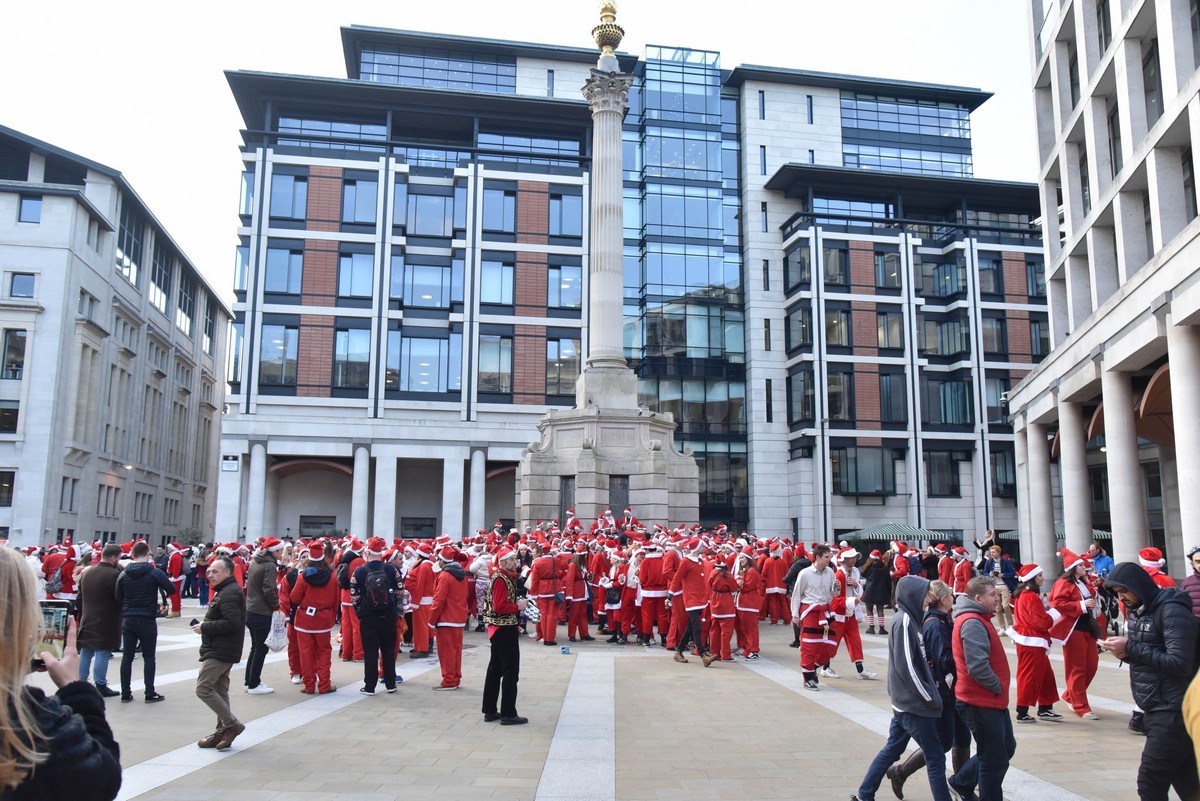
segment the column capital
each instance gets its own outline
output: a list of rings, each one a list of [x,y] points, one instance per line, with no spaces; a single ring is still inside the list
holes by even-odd
[[[593,115],[605,112],[615,112],[623,116],[627,109],[628,93],[634,80],[631,74],[605,72],[592,68],[591,77],[587,79],[583,88],[583,93],[588,102]]]

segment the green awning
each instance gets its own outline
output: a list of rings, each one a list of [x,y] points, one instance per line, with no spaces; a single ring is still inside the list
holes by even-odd
[[[842,539],[855,539],[863,541],[899,541],[910,544],[920,541],[944,541],[950,538],[943,532],[918,528],[910,525],[899,523],[886,523],[841,535]]]

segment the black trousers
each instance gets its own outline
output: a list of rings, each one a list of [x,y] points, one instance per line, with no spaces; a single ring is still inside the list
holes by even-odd
[[[261,675],[268,649],[265,642],[271,627],[271,616],[257,613],[246,612],[246,625],[250,634],[250,649],[247,657],[244,681],[246,688],[256,688],[261,682]]]
[[[1197,765],[1192,742],[1185,728],[1181,711],[1162,710],[1144,713],[1144,723],[1147,735],[1137,778],[1137,787],[1141,801],[1167,801],[1169,788],[1173,786],[1180,798],[1186,801],[1195,801],[1200,798],[1200,780],[1197,775]]]
[[[690,642],[695,642],[698,654],[704,656],[706,653],[701,636],[701,610],[687,610],[688,618],[688,623],[676,647],[677,652],[682,653],[685,651]]]
[[[491,654],[486,674],[483,690],[482,713],[493,714],[499,713],[501,717],[517,717],[516,702],[520,665],[519,634],[516,626],[502,626],[497,628],[491,639]],[[497,711],[497,700],[499,696],[499,708]]]
[[[131,695],[132,670],[134,654],[140,650],[144,665],[144,693],[149,696],[155,692],[154,685],[156,666],[157,623],[155,617],[135,617],[125,616],[122,622],[122,659],[120,668],[122,695]]]
[[[383,683],[386,688],[391,689],[396,687],[396,668],[397,620],[395,614],[359,616],[360,633],[364,657],[364,686],[371,691],[376,688],[380,671],[380,657],[382,656]],[[347,610],[345,614],[355,614]]]

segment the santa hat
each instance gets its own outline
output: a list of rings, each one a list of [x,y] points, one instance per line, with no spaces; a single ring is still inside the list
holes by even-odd
[[[587,542],[581,541],[574,546],[574,552],[577,554],[586,554],[588,550]]]
[[[455,561],[456,555],[456,549],[451,545],[447,543],[440,548],[438,552],[438,558],[444,562],[450,562]]]
[[[284,543],[276,537],[269,537],[262,544],[262,549],[268,551],[282,550],[284,547]]]
[[[1165,560],[1160,550],[1155,547],[1148,547],[1139,551],[1139,563],[1145,568],[1162,568],[1165,564]]]
[[[184,550],[184,546],[183,546],[178,543],[173,542],[168,544],[168,550],[176,552],[180,552]]]
[[[1037,564],[1029,563],[1022,566],[1017,572],[1018,582],[1025,582],[1031,581],[1043,572],[1041,568]]]
[[[947,553],[947,547],[945,543],[940,543],[935,546],[933,546],[934,550],[943,554]]]
[[[322,560],[325,556],[325,542],[318,540],[311,543],[308,548],[308,554],[311,560]]]
[[[966,549],[962,546],[954,546],[952,549],[953,555],[957,558],[961,559],[966,557],[967,554]]]
[[[373,555],[382,555],[387,548],[386,542],[380,537],[370,537],[366,543],[366,548],[367,552]]]
[[[890,549],[896,553],[903,554],[907,547],[902,543],[898,541],[892,541],[890,545]]]
[[[698,553],[702,547],[703,543],[699,537],[694,537],[684,542],[684,549],[690,553]]]
[[[870,551],[869,558],[877,560],[881,560],[882,554],[880,550],[877,549]]]
[[[424,558],[428,559],[432,557],[432,545],[427,541],[422,541],[416,545],[416,553],[418,557]]]
[[[1075,566],[1083,564],[1083,559],[1078,555],[1064,547],[1058,552],[1062,559],[1064,572],[1073,569]]]
[[[847,547],[838,554],[839,561],[851,558],[858,558],[862,555],[853,548]]]

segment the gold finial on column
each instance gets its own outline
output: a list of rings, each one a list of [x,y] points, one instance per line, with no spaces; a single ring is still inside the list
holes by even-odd
[[[616,2],[608,0],[600,4],[600,15],[601,23],[592,30],[593,39],[601,51],[597,66],[599,70],[607,72],[616,72],[620,69],[614,53],[614,49],[619,46],[625,33],[623,29],[616,24]]]

